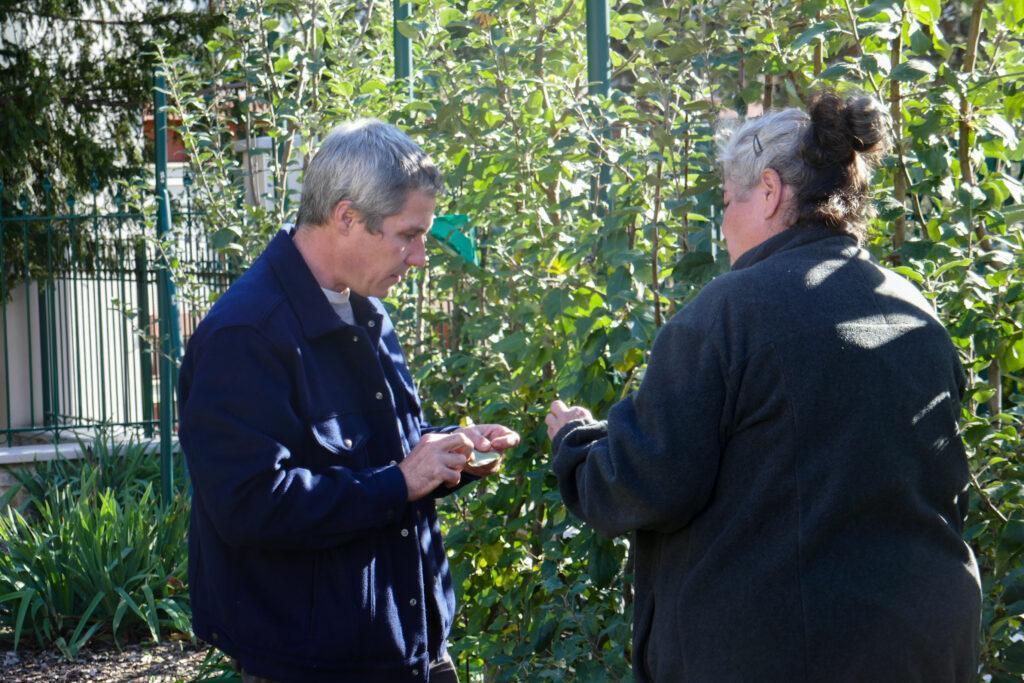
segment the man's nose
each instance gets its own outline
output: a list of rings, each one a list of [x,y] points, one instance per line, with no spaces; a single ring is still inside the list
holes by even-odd
[[[425,247],[425,235],[421,235],[413,240],[407,253],[405,263],[411,267],[425,267],[426,262]]]

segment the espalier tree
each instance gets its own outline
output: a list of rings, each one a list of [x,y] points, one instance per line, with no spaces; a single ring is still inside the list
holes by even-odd
[[[518,426],[524,443],[507,456],[502,476],[479,484],[441,506],[461,609],[452,638],[460,670],[488,680],[621,680],[629,675],[631,600],[628,538],[602,539],[567,513],[556,491],[542,418],[554,397],[588,406],[600,415],[637,385],[657,329],[729,264],[718,232],[721,204],[714,140],[716,127],[735,113],[801,105],[817,87],[868,92],[892,112],[893,151],[875,177],[878,210],[867,245],[876,258],[918,283],[949,329],[971,379],[963,419],[972,468],[969,537],[981,565],[984,595],[981,674],[1012,681],[1024,672],[1024,598],[1021,422],[1024,417],[1024,256],[1021,122],[1024,105],[1024,3],[848,2],[622,2],[611,8],[612,88],[609,97],[588,95],[583,2],[420,0],[399,29],[414,42],[415,93],[392,83],[390,8],[373,3],[269,2],[234,6],[201,64],[170,56],[168,68],[210,225],[223,248],[248,260],[296,207],[283,200],[258,210],[241,208],[240,162],[226,151],[239,130],[273,138],[282,147],[301,133],[290,154],[307,155],[332,124],[361,115],[395,121],[423,144],[444,170],[448,190],[438,212],[469,214],[481,249],[479,267],[436,249],[426,272],[391,300],[428,412],[443,422],[466,416]],[[278,164],[274,197],[283,198],[285,175]]]

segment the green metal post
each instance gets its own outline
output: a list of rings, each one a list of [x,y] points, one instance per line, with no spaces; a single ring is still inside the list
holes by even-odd
[[[399,22],[408,20],[411,15],[411,4],[397,0],[393,0],[393,32],[395,81],[405,79],[409,100],[413,100],[412,55],[412,48],[411,41],[398,30]]]
[[[181,347],[176,290],[165,253],[161,259],[158,281],[159,326],[161,345],[160,368],[160,440],[161,462],[161,493],[164,504],[170,504],[173,489],[172,442],[175,418],[174,406],[177,366],[181,351]],[[155,76],[155,116],[156,192],[158,205],[157,224],[158,237],[162,241],[167,238],[171,230],[169,195],[167,189],[167,126],[165,80],[162,72],[158,70]]]
[[[4,185],[0,180],[0,334],[4,335],[0,340],[3,344],[4,355],[3,362],[4,391],[6,446],[12,446],[10,370],[8,347],[9,343],[7,320],[7,298],[5,252],[5,237],[3,207],[3,197]]]
[[[57,427],[58,404],[56,350],[55,286],[54,281],[55,269],[53,261],[52,222],[47,221],[46,228],[47,272],[45,288],[41,287],[39,293],[41,363],[42,376],[44,424],[48,427]],[[55,217],[52,201],[52,185],[48,179],[44,179],[43,184],[46,208],[50,218]],[[54,434],[56,443],[59,432],[55,429]]]
[[[40,345],[42,394],[43,422],[45,427],[54,427],[56,423],[56,412],[52,404],[53,400],[52,388],[55,380],[51,373],[50,362],[53,338],[51,320],[52,309],[47,300],[52,301],[52,285],[48,280],[44,286],[39,288],[38,295],[38,307],[40,319],[40,333],[39,341]]]
[[[96,385],[99,391],[100,414],[104,420],[109,419],[110,415],[107,404],[108,381],[107,360],[107,355],[109,351],[107,347],[104,310],[103,281],[104,276],[102,264],[102,240],[99,221],[98,205],[99,181],[94,175],[90,184],[93,195],[92,224],[92,233],[95,244],[94,251],[94,264],[96,300],[96,311],[95,318],[98,337],[97,353],[98,373]]]
[[[609,0],[586,0],[587,54],[589,91],[591,95],[606,97],[610,94],[611,85],[609,27]],[[602,162],[598,179],[592,194],[600,215],[604,215],[609,207],[608,196],[611,174],[609,165]],[[602,135],[608,137],[607,125],[601,125]]]
[[[35,409],[35,393],[33,347],[32,333],[33,331],[31,311],[31,298],[30,294],[32,281],[30,269],[30,251],[29,247],[30,241],[29,224],[27,220],[22,223],[23,257],[23,285],[25,290],[26,329],[27,333],[26,343],[28,362],[29,406],[29,426],[33,428],[37,427]],[[23,195],[22,202],[23,214],[28,215],[29,213],[27,197]]]
[[[138,327],[141,332],[139,344],[140,352],[139,368],[141,387],[141,411],[145,436],[150,439],[153,435],[153,372],[151,356],[152,351],[149,339],[150,326],[149,275],[146,253],[145,240],[139,239],[135,246],[135,271],[138,308]]]

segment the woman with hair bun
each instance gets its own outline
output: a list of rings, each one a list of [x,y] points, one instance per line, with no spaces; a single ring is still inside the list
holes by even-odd
[[[635,533],[634,673],[638,681],[919,681],[936,682],[976,680],[981,588],[975,559],[962,537],[969,473],[957,425],[965,382],[956,351],[928,302],[907,280],[880,266],[860,247],[872,210],[869,176],[887,147],[886,114],[875,100],[826,92],[815,96],[807,113],[791,108],[746,121],[729,136],[721,149],[725,208],[722,226],[733,269],[714,280],[659,332],[640,389],[611,408],[606,421],[595,421],[587,409],[555,401],[546,419],[560,491],[569,509],[607,536]]]

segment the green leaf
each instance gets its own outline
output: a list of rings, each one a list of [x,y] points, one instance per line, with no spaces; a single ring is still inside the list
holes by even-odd
[[[279,74],[288,71],[293,68],[294,64],[289,57],[283,55],[274,61],[274,71]]]
[[[1024,521],[1015,519],[1007,521],[1000,535],[1001,541],[1010,548],[1014,549],[1018,549],[1024,546]]]
[[[535,630],[531,644],[531,649],[535,652],[544,651],[550,644],[554,637],[558,627],[558,620],[554,616],[548,615]]]
[[[23,632],[24,623],[28,608],[32,600],[36,593],[34,589],[27,588],[19,591],[6,594],[0,597],[0,604],[11,600],[20,599],[13,635],[13,648],[16,652]]]
[[[415,40],[419,38],[420,32],[413,23],[407,20],[401,20],[396,23],[396,27],[399,33],[406,38],[411,40]]]
[[[594,584],[600,587],[608,586],[621,569],[622,557],[622,552],[612,541],[595,533],[592,538],[588,554],[588,572]]]
[[[82,638],[82,630],[86,625],[104,596],[104,592],[100,591],[94,597],[80,618],[71,638],[69,645],[72,652],[77,653],[81,648],[91,637],[102,624],[98,623],[93,625],[86,634]]]
[[[919,284],[924,282],[924,278],[916,269],[906,266],[897,266],[892,268],[893,271]]]
[[[930,276],[934,278],[938,278],[945,273],[955,268],[961,268],[969,266],[973,263],[973,260],[969,258],[947,261],[934,271]]]
[[[237,228],[231,227],[225,227],[216,231],[210,239],[210,245],[215,249],[223,249],[229,245],[238,242],[241,238],[240,232]]]
[[[665,32],[665,25],[660,21],[655,20],[650,22],[645,30],[644,35],[646,39],[652,41],[662,36]]]
[[[818,77],[823,80],[843,80],[848,79],[859,80],[862,74],[858,66],[855,64],[847,62],[840,62],[827,67]]]
[[[383,80],[376,78],[370,78],[361,85],[359,89],[360,94],[367,94],[385,89],[387,85]]]
[[[938,20],[941,15],[941,5],[939,0],[907,0],[907,5],[910,10],[918,21],[926,25],[931,26]]]
[[[891,70],[890,77],[892,80],[905,82],[915,82],[932,75],[936,73],[936,67],[932,64],[922,59],[911,59],[901,63]]]
[[[827,21],[815,25],[801,33],[793,42],[791,46],[794,49],[799,49],[808,45],[812,42],[818,42],[828,35],[839,30],[838,24],[833,21]]]
[[[543,93],[538,89],[531,93],[527,100],[526,109],[530,114],[535,115],[540,112],[543,104]]]
[[[545,296],[542,302],[542,310],[548,321],[552,322],[561,316],[567,308],[573,305],[573,297],[569,292],[560,288],[549,291]]]
[[[463,21],[465,18],[463,14],[459,9],[451,7],[444,7],[439,14],[439,21],[442,26],[447,26],[455,22]]]
[[[142,584],[142,590],[146,600],[147,608],[146,613],[147,621],[151,634],[155,634],[153,638],[154,642],[159,642],[160,634],[160,627],[159,618],[156,607],[154,594],[148,583]]]

